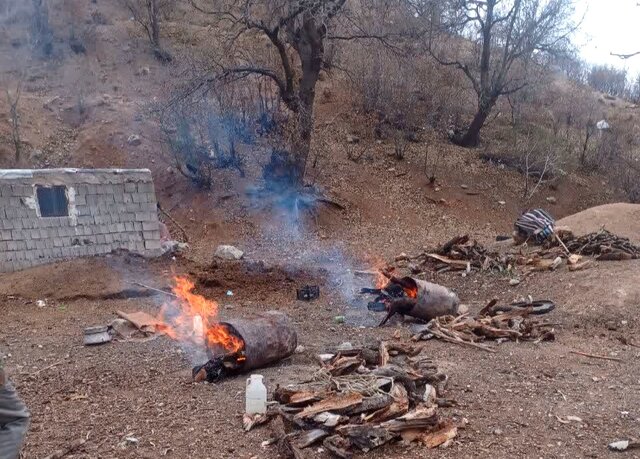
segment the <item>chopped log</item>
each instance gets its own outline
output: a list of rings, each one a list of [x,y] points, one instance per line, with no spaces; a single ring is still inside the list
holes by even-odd
[[[362,403],[346,410],[344,414],[349,416],[353,416],[378,410],[383,409],[391,405],[394,400],[392,396],[387,394],[378,394],[371,397],[367,397],[363,399]]]
[[[322,412],[328,411],[340,413],[343,411],[362,403],[364,398],[361,394],[354,392],[349,392],[351,393],[333,395],[312,405],[307,407],[301,412],[294,417],[298,419],[308,418],[316,415]]]
[[[388,350],[388,344],[384,341],[383,340],[380,344],[379,353],[380,356],[379,363],[380,366],[386,366],[389,362],[390,358]]]
[[[283,405],[298,406],[304,406],[320,400],[328,394],[324,393],[318,393],[314,391],[299,390],[277,386],[274,392],[274,400]]]
[[[442,255],[448,254],[453,246],[466,244],[469,240],[469,235],[460,235],[462,236],[457,236],[453,238],[438,248],[436,249],[436,253]]]
[[[430,254],[425,254],[426,257],[431,258],[446,264],[450,267],[461,270],[465,270],[470,263],[469,261],[451,259],[451,258],[433,253],[428,253]]]
[[[294,443],[297,448],[302,449],[306,448],[316,443],[325,438],[329,435],[327,431],[322,429],[313,429],[298,437],[296,439]]]
[[[351,459],[354,455],[348,450],[351,446],[350,442],[346,439],[338,435],[333,435],[333,436],[326,438],[323,443],[324,448],[331,454],[341,459]]]
[[[571,254],[573,255],[569,255],[567,259],[569,265],[575,265],[579,263],[583,257],[581,255],[575,254]]]
[[[429,407],[420,407],[400,417],[382,423],[380,426],[390,431],[390,432],[399,433],[405,430],[418,429],[423,429],[437,425],[438,421],[438,417],[435,406],[431,406]]]
[[[613,252],[603,253],[596,257],[596,261],[621,261],[634,259],[634,256],[632,254],[620,251],[611,251]]]
[[[392,398],[393,402],[388,406],[378,410],[369,415],[364,418],[365,422],[370,423],[377,423],[386,421],[405,414],[409,408],[409,400],[407,391],[403,385],[397,384],[394,385],[390,394]]]
[[[335,358],[326,368],[329,373],[333,376],[338,376],[351,373],[364,364],[364,360],[359,357],[348,357],[338,356],[338,358]]]
[[[387,347],[388,351],[394,351],[403,354],[411,356],[415,356],[419,354],[422,350],[423,346],[417,345],[413,345],[408,343],[396,342],[388,342]]]
[[[278,450],[280,456],[286,459],[304,459],[304,457],[300,450],[292,442],[291,435],[286,433],[284,421],[282,417],[278,416],[271,425],[274,436],[277,438]]]
[[[442,423],[438,426],[437,430],[431,432],[425,435],[422,440],[425,445],[429,448],[433,448],[450,443],[457,435],[457,427],[452,421],[447,421]]]
[[[328,412],[324,412],[317,415],[313,418],[314,422],[318,423],[331,428],[335,427],[339,424],[347,421],[349,417],[337,415],[333,413]]]
[[[482,308],[478,314],[479,318],[486,315],[490,315],[490,312],[493,307],[497,304],[498,300],[494,298],[485,306]]]
[[[250,415],[245,413],[243,417],[243,426],[245,433],[251,430],[255,427],[266,423],[277,414],[271,411],[271,413],[259,414]]]
[[[404,385],[410,397],[413,399],[419,398],[419,394],[417,393],[416,384],[412,377],[403,369],[395,365],[386,365],[388,366],[376,368],[373,373],[378,376],[383,376],[392,378],[396,382]]]
[[[321,400],[326,394],[320,394],[313,392],[304,391],[293,394],[290,398],[288,405],[290,406],[299,407],[308,405],[317,401]]]
[[[593,261],[591,260],[586,260],[586,261],[573,265],[569,265],[568,269],[570,270],[568,271],[577,271],[589,268],[593,265]]]
[[[369,425],[346,425],[338,428],[336,432],[345,437],[350,441],[351,445],[356,447],[365,452],[369,451],[387,443],[397,437],[393,432],[381,427]]]

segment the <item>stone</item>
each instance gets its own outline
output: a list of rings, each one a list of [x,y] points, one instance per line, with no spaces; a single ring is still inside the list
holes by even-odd
[[[244,252],[237,248],[231,245],[219,245],[216,249],[214,255],[217,258],[228,260],[239,260],[243,258]]]
[[[346,138],[348,144],[356,144],[360,142],[360,138],[358,136],[350,134],[348,134]]]
[[[557,202],[557,198],[553,196],[550,196],[546,198],[546,201],[551,204],[556,204]]]
[[[189,244],[181,242],[174,240],[169,240],[161,242],[161,247],[163,254],[169,253],[172,254],[178,252],[183,252],[189,248]]]
[[[137,146],[141,145],[142,141],[141,137],[139,135],[133,134],[129,136],[127,140],[127,143],[132,146]]]
[[[497,202],[499,203],[498,204],[502,206],[506,205],[506,201],[502,200],[501,200]]]

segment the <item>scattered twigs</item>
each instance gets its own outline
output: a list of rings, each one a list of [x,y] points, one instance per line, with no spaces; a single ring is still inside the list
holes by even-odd
[[[157,207],[160,212],[174,225],[180,230],[183,236],[184,240],[184,242],[188,243],[189,241],[189,237],[186,231],[183,226],[178,223],[169,213],[162,208],[159,202],[158,201]]]
[[[618,236],[603,229],[597,232],[588,234],[568,241],[566,247],[574,253],[581,255],[597,256],[599,259],[604,260],[608,259],[615,260],[636,258],[640,258],[640,248],[629,241],[629,239]]]
[[[478,316],[480,317],[488,315],[492,308],[497,304],[498,300],[493,298],[490,302],[479,311]]]
[[[50,369],[62,364],[66,362],[67,359],[63,359],[40,369],[36,371],[29,374],[30,377],[36,376],[42,372],[43,372]]]
[[[491,300],[480,312],[476,317],[470,317],[466,314],[455,317],[451,316],[443,316],[432,319],[426,326],[418,331],[413,340],[429,339],[435,337],[444,341],[476,348],[489,352],[496,352],[495,349],[479,342],[489,339],[494,340],[531,341],[538,342],[555,340],[554,324],[536,320],[535,315],[545,314],[555,309],[555,304],[546,300],[527,303],[517,303],[507,306],[496,306],[496,300]]]
[[[429,329],[429,332],[438,338],[451,343],[456,344],[472,347],[486,351],[491,353],[495,353],[497,351],[485,345],[462,339],[458,334],[451,335],[443,331],[440,328],[434,327]]]
[[[617,357],[613,357],[594,354],[588,353],[583,352],[574,350],[570,350],[570,353],[590,358],[606,360],[621,362],[623,362],[623,359]]]
[[[133,281],[129,281],[125,280],[126,283],[139,286],[149,290],[153,291],[167,295],[177,298],[179,297],[172,292],[168,292],[164,290],[148,286],[139,282]]]
[[[571,253],[567,247],[558,235],[557,233],[554,233],[554,236],[557,241],[565,251],[567,255],[570,255]]]

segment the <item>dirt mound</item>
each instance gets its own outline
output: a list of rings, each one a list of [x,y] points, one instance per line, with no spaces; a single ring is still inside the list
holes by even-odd
[[[640,244],[640,204],[618,203],[594,207],[564,218],[556,222],[560,226],[568,226],[578,236],[597,231],[604,226],[609,231],[619,236],[629,238],[634,244]]]
[[[130,260],[125,257],[112,257],[79,259],[36,267],[22,271],[0,275],[0,296],[15,296],[28,299],[49,299],[64,300],[82,298],[102,298],[117,297],[133,286],[121,281],[126,270],[126,265],[133,263],[143,263],[145,260]]]

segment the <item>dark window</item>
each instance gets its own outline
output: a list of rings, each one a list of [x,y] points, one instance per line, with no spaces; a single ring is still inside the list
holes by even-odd
[[[62,186],[57,186],[47,187],[37,186],[37,198],[41,217],[59,217],[68,216],[68,203],[66,195],[66,187]]]

